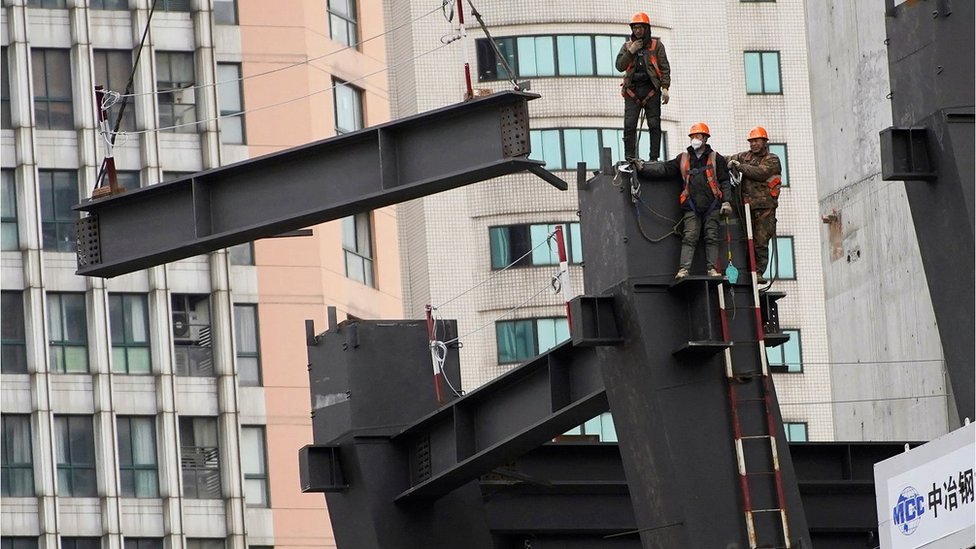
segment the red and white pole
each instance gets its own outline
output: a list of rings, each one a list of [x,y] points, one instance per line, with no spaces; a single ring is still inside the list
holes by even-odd
[[[759,352],[763,377],[769,375],[768,364],[766,353],[761,308],[758,289],[758,277],[761,273],[757,273],[757,264],[755,254],[754,241],[751,211],[751,205],[747,196],[744,200],[744,215],[746,223],[747,233],[747,245],[750,267],[753,296],[756,334],[759,347]]]
[[[105,96],[105,92],[102,86],[95,86],[96,109],[98,116],[99,128],[104,141],[106,149],[104,163],[105,172],[108,177],[109,183],[109,194],[113,195],[117,193],[119,189],[118,186],[117,173],[114,160],[114,144],[112,140],[112,130],[110,122],[108,119],[108,110],[103,108]]]
[[[428,330],[429,344],[433,369],[433,379],[436,399],[439,405],[445,404],[444,392],[443,388],[444,382],[439,355],[439,350],[436,345],[433,314],[432,313],[432,306],[428,304],[426,307],[426,317]]]
[[[472,99],[474,96],[471,77],[466,36],[466,30],[464,21],[463,0],[456,0],[457,4],[459,27],[462,45],[462,59],[464,67],[465,84],[466,84],[465,100]]]
[[[560,272],[558,276],[565,303],[567,320],[570,327],[572,326],[572,321],[570,311],[570,300],[574,297],[571,285],[568,267],[568,258],[562,224],[557,226],[555,230],[555,235],[559,259],[559,266]]]

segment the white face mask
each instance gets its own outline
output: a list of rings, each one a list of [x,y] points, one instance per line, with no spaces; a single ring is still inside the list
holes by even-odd
[[[691,144],[692,148],[697,150],[701,148],[704,142],[700,139],[696,138],[691,140]]]

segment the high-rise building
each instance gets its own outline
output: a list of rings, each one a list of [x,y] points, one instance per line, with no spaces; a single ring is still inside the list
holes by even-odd
[[[649,11],[653,35],[663,40],[671,66],[671,102],[663,107],[664,157],[673,158],[687,146],[687,132],[692,123],[704,121],[711,127],[711,145],[722,154],[747,150],[746,135],[757,124],[769,130],[771,149],[781,156],[784,168],[771,289],[788,294],[780,302],[781,325],[791,337],[788,344],[768,350],[784,416],[792,440],[829,440],[835,438],[820,254],[820,232],[812,132],[807,43],[796,38],[806,33],[802,0],[697,2],[580,2],[547,6],[483,0],[474,2],[498,48],[497,53],[468,12],[466,45],[475,88],[510,89],[499,53],[540,98],[530,102],[532,156],[569,181],[571,190],[560,193],[529,174],[508,176],[408,203],[399,209],[404,285],[404,308],[408,316],[421,316],[426,303],[438,307],[438,315],[459,320],[463,382],[470,390],[568,337],[562,298],[548,290],[557,260],[545,238],[561,223],[569,236],[571,280],[579,293],[586,258],[579,255],[577,207],[574,170],[579,160],[596,170],[601,148],[611,148],[614,160],[622,158],[623,103],[614,59],[629,32],[627,25],[635,11]],[[458,33],[455,24],[443,18],[396,33],[387,41],[391,59],[428,52],[445,42],[451,45],[411,62],[391,65],[391,105],[396,118],[458,101],[464,96],[462,41],[450,41]],[[386,13],[388,26],[421,15],[425,6],[406,0],[390,0]],[[583,426],[583,431],[613,439],[611,423],[605,416]],[[648,158],[646,133],[640,140],[641,157]],[[660,266],[661,274],[677,271],[676,264]],[[603,288],[585,288],[592,294]]]
[[[0,148],[2,155],[2,389],[2,501],[0,546],[6,548],[160,548],[334,547],[322,496],[300,494],[296,453],[312,440],[303,320],[312,319],[324,330],[327,306],[337,306],[342,316],[390,318],[402,315],[395,210],[388,208],[313,227],[312,236],[269,239],[106,280],[75,276],[73,205],[91,195],[106,150],[96,128],[95,84],[112,91],[104,105],[114,120],[126,103],[115,150],[120,185],[131,190],[388,120],[382,11],[379,1],[219,0],[6,0],[0,13],[2,88]]]

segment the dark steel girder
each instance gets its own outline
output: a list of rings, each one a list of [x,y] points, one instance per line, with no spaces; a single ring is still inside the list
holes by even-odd
[[[567,184],[542,168],[542,161],[529,160],[529,125],[527,102],[538,95],[507,91],[235,164],[200,172],[174,181],[80,204],[74,209],[90,213],[78,222],[78,271],[80,275],[110,277],[301,228],[528,169],[563,191]]]

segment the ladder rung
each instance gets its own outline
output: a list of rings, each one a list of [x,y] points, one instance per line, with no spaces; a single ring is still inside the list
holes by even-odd
[[[743,440],[756,439],[767,439],[772,437],[769,435],[748,435],[750,436],[746,436],[738,437]]]
[[[760,471],[758,472],[747,472],[746,475],[749,476],[770,475],[775,475],[777,471]]]
[[[736,399],[737,403],[750,402],[764,402],[766,398],[738,398]]]
[[[768,509],[756,509],[749,511],[752,513],[764,513],[777,512],[781,512],[784,510],[780,508],[770,508]]]

